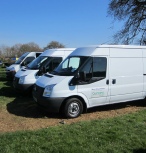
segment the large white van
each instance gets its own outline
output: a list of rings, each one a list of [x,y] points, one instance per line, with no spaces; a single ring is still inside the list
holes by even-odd
[[[85,47],[77,49],[66,58],[52,73],[44,75],[37,80],[33,90],[33,96],[38,105],[48,111],[53,112],[57,112],[61,111],[68,117],[72,118],[77,117],[85,110],[92,107],[102,105],[124,102],[133,100],[144,99],[146,96],[146,47],[139,46],[117,45],[101,45],[99,46]]]
[[[9,79],[13,79],[16,73],[21,67],[25,66],[31,62],[41,54],[43,52],[27,52],[25,53],[13,64],[8,67],[6,67],[6,77]]]
[[[63,60],[74,50],[76,49],[74,48],[61,48],[59,49],[49,49],[45,51],[38,57],[30,63],[24,68],[20,69],[15,75],[15,77],[13,81],[13,85],[15,89],[21,92],[29,92],[31,91],[34,84],[38,78],[46,72],[50,72],[59,65],[62,61]]]

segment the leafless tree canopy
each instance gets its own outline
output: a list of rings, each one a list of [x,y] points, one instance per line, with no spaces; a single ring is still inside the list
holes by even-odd
[[[111,0],[109,4],[108,13],[110,16],[114,17],[114,20],[118,20],[121,21],[121,20],[125,21],[123,28],[114,35],[114,42],[116,43],[129,44],[134,43],[138,43],[141,45],[142,45],[146,44],[146,1],[144,0]]]

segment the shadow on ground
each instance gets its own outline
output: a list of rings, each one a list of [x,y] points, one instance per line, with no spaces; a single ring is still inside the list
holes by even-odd
[[[37,105],[34,100],[30,97],[15,97],[17,98],[13,101],[7,104],[7,109],[9,113],[14,114],[18,116],[20,116],[30,118],[41,118],[46,117],[51,118],[64,119],[64,118],[61,114],[57,113],[48,113],[44,112],[37,107]],[[113,104],[104,106],[100,106],[89,109],[88,108],[87,115],[88,113],[99,112],[112,110],[116,110],[132,106],[141,107],[146,107],[146,105],[145,100],[137,100],[139,101],[134,101],[123,103],[117,104]]]
[[[54,113],[56,114],[52,113],[48,113],[44,112],[38,108],[38,107],[34,100],[30,97],[17,97],[15,100],[7,104],[7,111],[12,114],[16,114],[14,115],[30,118],[42,118],[46,117],[53,118],[58,118],[63,119],[63,118],[60,114]]]
[[[136,149],[138,150],[133,150],[133,153],[146,153],[146,149]]]
[[[11,81],[8,81],[4,83],[5,86],[1,88],[0,89],[0,96],[10,97],[14,97],[19,96],[16,92],[13,87],[13,85]]]

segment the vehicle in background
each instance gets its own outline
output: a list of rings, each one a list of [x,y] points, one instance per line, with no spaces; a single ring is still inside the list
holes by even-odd
[[[34,86],[33,91],[33,97],[36,102],[38,106],[49,112],[63,112],[66,117],[73,118],[78,117],[81,113],[89,108],[97,106],[110,104],[130,101],[134,100],[143,99],[146,97],[146,47],[144,46],[113,45],[101,45],[99,46],[87,47],[79,48],[70,54],[54,71],[49,74],[44,75],[37,80]]]
[[[24,66],[25,66],[31,62],[41,54],[43,52],[27,52],[25,53],[13,64],[8,67],[6,67],[6,77],[9,79],[13,79],[17,71]]]
[[[15,75],[15,77],[13,81],[13,85],[16,90],[25,93],[23,92],[28,93],[31,91],[34,84],[39,77],[44,74],[44,73],[53,71],[62,61],[63,60],[74,50],[76,49],[74,48],[62,48],[58,49],[49,49],[45,51],[39,56],[25,67],[19,70]]]

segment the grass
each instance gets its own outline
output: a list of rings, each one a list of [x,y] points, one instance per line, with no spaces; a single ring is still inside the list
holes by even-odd
[[[64,124],[59,126],[53,127],[49,127],[44,129],[33,131],[24,131],[4,133],[0,133],[0,153],[28,153],[32,152],[41,153],[47,152],[62,153],[72,153],[76,152],[76,153],[80,152],[85,153],[117,153],[146,153],[146,108],[137,112],[117,117],[113,118],[80,122],[69,125]],[[34,105],[30,98],[26,99],[18,96],[13,90],[11,82],[1,81],[0,84],[0,109],[6,109],[13,111],[13,114],[19,115],[23,116],[24,109],[26,101],[32,105]],[[28,113],[25,117],[30,117]]]
[[[46,152],[63,153],[68,152],[72,153],[73,152],[83,152],[111,153],[124,153],[122,152],[129,153],[142,153],[146,152],[146,109],[138,112],[118,117],[108,119],[96,120],[92,121],[84,122],[68,125],[63,125],[55,127],[52,127],[36,131],[30,132],[19,132],[3,134],[0,135],[0,151],[4,153],[23,152],[27,153],[28,152],[41,152],[39,153]]]
[[[0,81],[6,81],[6,72],[4,67],[0,66]]]
[[[0,67],[0,108],[5,105],[11,101],[15,99],[16,95],[16,93],[13,88],[12,83],[12,81],[7,81],[6,76],[5,68],[4,67]]]

